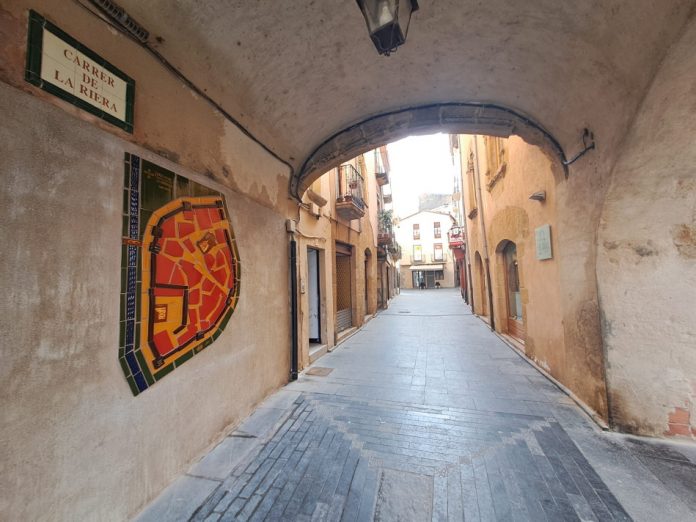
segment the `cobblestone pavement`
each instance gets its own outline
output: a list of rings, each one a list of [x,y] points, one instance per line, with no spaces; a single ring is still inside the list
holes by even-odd
[[[323,357],[298,380],[271,397],[254,414],[177,481],[140,515],[139,520],[337,520],[530,520],[696,520],[696,453],[693,447],[672,445],[601,432],[572,401],[501,341],[479,319],[471,315],[455,290],[404,291],[389,308],[330,354]]]

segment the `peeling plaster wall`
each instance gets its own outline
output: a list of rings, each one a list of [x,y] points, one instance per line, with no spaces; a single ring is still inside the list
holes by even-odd
[[[665,59],[643,104],[616,165],[602,215],[598,241],[598,269],[599,293],[602,307],[603,333],[608,362],[607,368],[612,420],[618,429],[642,434],[690,437],[696,438],[696,166],[696,89],[694,81],[696,66],[696,21],[692,20],[687,30]]]
[[[288,381],[290,349],[288,254],[284,221],[288,214],[287,170],[131,42],[85,13],[74,3],[38,2],[34,4],[12,3],[11,12],[0,10],[0,180],[0,230],[4,245],[0,253],[0,284],[6,297],[0,304],[2,403],[0,502],[0,520],[125,520],[137,512],[206,449],[252,411],[264,397]],[[241,291],[239,303],[226,329],[214,344],[138,397],[133,397],[118,362],[122,186],[124,152],[130,152],[224,192],[241,257]],[[35,9],[136,80],[135,129],[133,136],[26,83],[23,78],[28,6]],[[273,328],[261,327],[273,317]]]

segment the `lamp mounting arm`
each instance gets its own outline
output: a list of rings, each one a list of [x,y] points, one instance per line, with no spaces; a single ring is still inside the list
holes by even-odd
[[[575,162],[587,153],[587,152],[596,148],[596,144],[594,138],[594,134],[587,128],[585,128],[582,135],[583,149],[570,159],[562,162],[564,166],[569,166]]]

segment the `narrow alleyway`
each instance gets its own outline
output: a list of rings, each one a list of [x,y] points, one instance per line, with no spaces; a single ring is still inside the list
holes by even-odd
[[[602,432],[572,401],[471,315],[456,290],[403,291],[388,309],[257,409],[249,419],[172,485],[140,515],[140,520],[455,520],[696,520],[696,458],[693,447],[653,442]]]

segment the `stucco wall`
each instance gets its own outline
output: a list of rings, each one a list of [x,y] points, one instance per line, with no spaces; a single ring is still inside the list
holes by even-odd
[[[0,227],[4,244],[0,256],[0,282],[7,298],[0,305],[0,326],[6,338],[2,345],[2,425],[0,436],[2,463],[0,518],[7,520],[124,520],[139,510],[208,447],[288,378],[290,343],[287,240],[284,225],[287,210],[287,170],[129,40],[113,32],[72,3],[60,5],[39,1],[31,6],[136,79],[135,133],[129,134],[26,83],[23,76],[27,21],[24,2],[13,3],[11,12],[0,11],[0,113],[3,119],[0,128]],[[214,344],[138,397],[133,397],[118,362],[122,183],[124,152],[131,152],[225,193],[241,257],[242,275],[240,301],[226,329]],[[268,317],[274,318],[273,328],[260,327]]]
[[[696,66],[696,22],[692,21],[680,40],[671,50],[661,67],[637,117],[614,170],[611,185],[603,211],[598,240],[598,283],[603,315],[603,333],[607,354],[612,419],[619,429],[653,435],[696,436],[696,141],[696,91],[694,81]]]
[[[286,242],[282,216],[227,189],[225,193],[241,256],[242,280],[239,305],[222,336],[209,348],[139,396],[133,398],[118,362],[118,343],[123,155],[127,150],[221,190],[221,186],[95,128],[10,87],[0,84],[2,183],[0,187],[0,219],[3,241],[0,268],[5,298],[0,304],[0,324],[5,340],[2,344],[2,462],[0,518],[7,520],[53,520],[124,519],[153,496],[229,426],[239,421],[268,393],[286,381],[289,367],[289,340]],[[278,318],[273,328],[259,328],[264,316]],[[261,259],[273,260],[273,271]]]
[[[559,251],[558,240],[564,233],[558,228],[556,205],[556,183],[549,159],[536,147],[530,146],[517,137],[512,137],[506,142],[510,161],[505,176],[489,191],[484,188],[484,214],[489,225],[488,240],[494,291],[496,326],[500,331],[507,331],[506,321],[507,313],[505,297],[504,262],[499,251],[502,242],[508,240],[516,243],[520,270],[522,304],[526,331],[525,354],[561,381],[566,381],[568,377],[565,355],[567,350],[564,342],[559,289]],[[546,224],[551,225],[553,259],[541,260],[536,259],[535,228]],[[542,202],[528,199],[531,193],[542,190],[546,192],[546,200]]]
[[[300,337],[300,369],[304,369],[310,364],[309,349],[309,296],[308,263],[307,248],[311,247],[319,251],[320,303],[320,326],[321,344],[327,346],[330,350],[334,345],[335,318],[334,301],[333,268],[335,252],[334,244],[332,240],[331,205],[331,188],[335,183],[334,173],[328,173],[313,184],[312,189],[329,202],[318,210],[319,216],[314,215],[303,209],[297,214],[298,268],[299,286],[300,290],[298,314]],[[310,202],[306,196],[305,201]]]
[[[508,158],[505,174],[488,191],[487,184],[491,179],[484,174],[487,170],[485,145],[482,137],[462,136],[461,143],[462,164],[466,166],[470,148],[474,150],[473,139],[478,140],[479,166],[483,206],[473,218],[467,218],[468,242],[473,257],[477,250],[483,256],[484,246],[480,228],[483,217],[486,230],[493,292],[493,305],[496,330],[508,334],[504,261],[500,252],[505,241],[515,242],[517,249],[524,323],[526,332],[524,348],[526,355],[561,381],[566,383],[573,371],[566,366],[566,351],[562,321],[559,273],[559,238],[564,234],[558,227],[556,189],[557,180],[554,175],[550,161],[538,148],[527,144],[518,137],[512,137],[505,142]],[[535,228],[550,223],[553,258],[548,260],[536,259]],[[488,299],[476,274],[476,268],[472,266],[475,308],[479,314],[482,310],[482,299]],[[528,199],[530,194],[542,190],[546,192],[546,200],[541,202]],[[472,186],[464,172],[464,200],[468,202]]]

